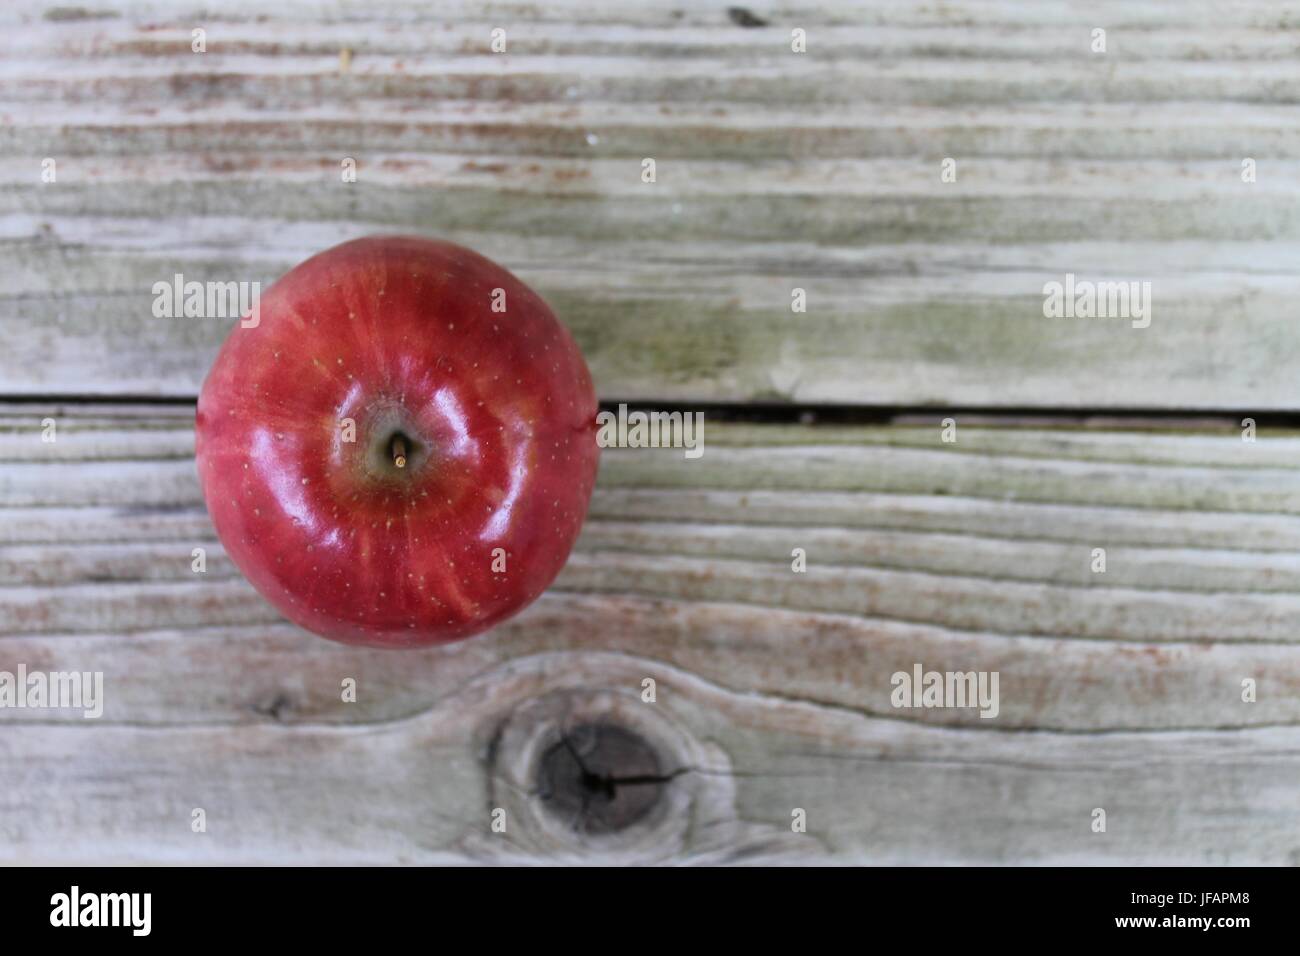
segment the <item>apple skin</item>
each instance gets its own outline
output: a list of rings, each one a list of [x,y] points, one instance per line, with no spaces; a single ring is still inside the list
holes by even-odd
[[[261,296],[259,324],[234,327],[201,389],[196,413],[196,460],[206,504],[225,551],[257,590],[287,618],[318,635],[345,643],[389,647],[420,647],[450,642],[482,632],[526,607],[555,580],[579,534],[598,468],[597,402],[590,373],[573,338],[540,297],[505,269],[467,248],[413,236],[376,236],[343,243],[296,266]],[[504,290],[505,312],[492,309],[496,289]],[[347,419],[355,423],[354,441],[347,441]]]

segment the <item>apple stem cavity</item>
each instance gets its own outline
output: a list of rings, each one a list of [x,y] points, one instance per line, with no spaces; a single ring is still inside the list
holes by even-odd
[[[370,410],[361,427],[366,438],[355,460],[357,466],[369,481],[391,485],[395,483],[409,490],[420,475],[429,477],[428,467],[433,449],[432,445],[403,409],[386,406]]]

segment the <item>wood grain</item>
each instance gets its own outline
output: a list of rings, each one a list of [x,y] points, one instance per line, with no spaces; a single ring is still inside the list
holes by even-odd
[[[0,6],[0,670],[103,672],[105,713],[0,707],[0,863],[1159,863],[1300,865],[1300,433],[1269,427],[1243,442],[1242,417],[1295,409],[1300,352],[1293,319],[1300,237],[1300,6],[1289,3],[1027,3],[1022,0],[754,5],[738,18],[725,2],[336,2],[229,0],[213,11],[145,0]],[[192,400],[229,322],[152,316],[152,284],[173,278],[269,282],[315,250],[385,230],[451,237],[499,260],[541,291],[580,340],[604,399],[935,408],[872,425],[706,423],[704,457],[690,462],[678,450],[607,449],[585,533],[557,585],[520,616],[470,643],[397,655],[328,644],[285,622],[248,586],[214,537],[193,472]],[[651,812],[617,834],[588,832],[538,771],[558,746],[589,755],[591,725],[635,736],[658,768]],[[1065,277],[1152,282],[1152,320],[1043,318],[1043,285]],[[1000,674],[999,712],[893,707],[891,675],[924,669]],[[1177,410],[1185,418],[1099,418],[1103,409]],[[492,28],[507,30],[508,53],[489,52]],[[807,30],[808,53],[790,52],[792,29]],[[207,30],[207,53],[190,52],[193,27]],[[1107,29],[1107,53],[1090,50],[1094,27]],[[957,420],[957,442],[942,441],[941,418]],[[657,182],[640,181],[643,158],[656,159]],[[358,182],[341,181],[343,159],[357,160]],[[807,291],[808,312],[791,312],[793,289]]]
[[[1239,3],[1227,19],[1216,4],[906,3],[752,7],[764,27],[739,27],[723,2],[598,5],[568,0],[544,5],[349,3],[224,4],[218,16],[145,2],[34,5],[0,12],[0,171],[0,380],[5,394],[194,396],[228,323],[152,317],[152,283],[172,278],[269,282],[312,252],[355,235],[398,230],[455,238],[497,259],[537,287],[576,333],[605,398],[1064,408],[1294,409],[1300,349],[1292,324],[1300,219],[1295,4]],[[1044,319],[1043,286],[1065,277],[1152,282],[1152,326],[1135,330],[1127,319]],[[208,29],[208,52],[190,52],[190,29]],[[490,53],[490,30],[507,30],[508,52]],[[808,31],[808,53],[790,52],[793,28]],[[57,161],[58,182],[41,183],[41,159]],[[657,160],[657,182],[640,182],[642,158]],[[1090,50],[1095,26],[1108,29],[1106,54]],[[344,157],[358,161],[358,182],[340,181]],[[807,291],[808,312],[791,312],[792,289]],[[957,161],[957,181],[940,182],[942,159]],[[1258,163],[1257,181],[1242,182],[1242,159]]]
[[[214,540],[193,476],[191,407],[0,405],[0,669],[104,671],[107,703],[98,722],[69,711],[0,709],[0,774],[19,783],[0,792],[0,858],[6,862],[199,861],[289,862],[676,861],[1299,863],[1294,796],[1300,783],[1300,661],[1294,630],[1300,586],[1300,435],[1264,429],[1252,445],[1226,425],[1178,434],[1109,425],[1056,429],[958,423],[958,442],[943,443],[938,422],[867,427],[706,424],[704,457],[690,462],[677,450],[607,449],[585,535],[556,587],[525,613],[483,638],[439,650],[394,654],[331,645],[284,623],[243,581]],[[539,746],[584,719],[631,727],[651,741],[674,776],[660,814],[613,839],[583,833],[550,816],[532,775]],[[1000,714],[984,720],[974,710],[893,708],[890,676],[917,663],[934,670],[998,670]],[[1090,832],[1093,808],[1108,810],[1108,833]],[[189,831],[194,807],[208,811],[208,833]],[[790,832],[793,809],[808,812],[808,834]],[[1094,547],[1107,548],[1107,572],[1089,570]],[[807,549],[807,574],[790,570],[794,547]],[[207,549],[207,572],[191,571],[192,548]],[[41,443],[42,419],[56,419],[58,440]],[[1243,703],[1241,681],[1258,681],[1258,702]],[[345,678],[357,680],[357,702],[340,701]],[[491,832],[491,813],[506,810],[507,833]],[[657,683],[655,704],[640,700],[644,678]]]

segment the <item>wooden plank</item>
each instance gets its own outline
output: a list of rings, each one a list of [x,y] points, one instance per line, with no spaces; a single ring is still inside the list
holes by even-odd
[[[257,726],[240,729],[39,726],[0,735],[0,757],[9,783],[0,794],[5,862],[411,863],[516,862],[768,862],[776,860],[887,863],[1296,863],[1294,795],[1300,779],[1296,729],[1081,736],[941,730],[768,697],[734,693],[652,660],[588,653],[532,656],[481,674],[424,711],[368,728]],[[598,718],[638,728],[677,772],[667,812],[613,840],[573,831],[530,796],[530,744],[571,720]],[[651,676],[664,688],[658,704],[642,704],[634,689]],[[788,824],[796,807],[807,814],[808,833],[792,834]],[[1107,833],[1091,833],[1092,812],[1107,809]],[[190,832],[195,807],[207,812],[207,833]],[[490,832],[491,811],[505,809],[506,832]]]
[[[152,283],[173,277],[268,282],[314,251],[359,234],[399,230],[450,237],[494,256],[540,290],[577,334],[604,398],[1065,408],[1293,409],[1300,354],[1291,321],[1300,233],[1297,41],[1285,29],[1300,7],[1248,2],[1226,23],[1213,3],[1161,4],[913,3],[753,9],[768,26],[744,29],[727,16],[727,4],[440,4],[437,22],[407,3],[234,5],[209,24],[209,52],[190,52],[191,18],[152,2],[65,7],[49,1],[10,18],[0,49],[0,232],[9,265],[0,276],[0,394],[194,396],[226,328],[222,321],[153,318]],[[1151,282],[1153,320],[1043,318],[1043,286],[1065,278]],[[508,29],[509,53],[487,51],[493,25]],[[790,53],[789,30],[809,31],[809,53]],[[1108,28],[1108,53],[1091,52],[1091,29]],[[358,182],[340,182],[341,158],[358,160]],[[40,182],[42,158],[57,160],[58,182]],[[645,156],[658,162],[655,184],[639,181]],[[808,312],[791,313],[792,289],[807,291]],[[956,182],[939,181],[944,157],[958,161]],[[1258,161],[1257,182],[1241,181],[1244,157]]]
[[[525,613],[486,636],[439,650],[382,654],[323,642],[283,622],[237,575],[208,526],[192,469],[191,407],[0,405],[0,669],[103,671],[106,705],[98,722],[68,710],[0,709],[0,773],[13,783],[0,794],[0,857],[5,862],[346,862],[527,860],[698,861],[1295,863],[1296,789],[1300,782],[1300,564],[1300,435],[1264,428],[1253,445],[1223,424],[1178,434],[1106,424],[1059,429],[959,423],[956,444],[943,443],[937,422],[872,427],[706,424],[704,457],[691,462],[674,450],[607,449],[585,535],[556,587]],[[629,729],[652,743],[667,778],[658,811],[617,838],[572,829],[539,794],[536,763],[561,732],[592,723]],[[895,709],[890,676],[920,663],[927,669],[999,672],[999,713],[992,720],[963,709]],[[809,834],[789,832],[794,807],[808,811]],[[208,811],[209,833],[190,832],[192,808]],[[1093,808],[1108,810],[1108,833],[1090,832]],[[507,835],[490,831],[493,808],[507,809]],[[791,571],[792,548],[808,550],[808,573]],[[192,548],[207,549],[207,573],[191,572]],[[56,417],[58,440],[39,441],[44,417]],[[1090,571],[1094,547],[1107,548],[1106,573]],[[657,703],[640,700],[645,677],[657,681]],[[341,702],[344,679],[357,680],[357,702]],[[1258,682],[1258,701],[1242,702],[1245,678]]]

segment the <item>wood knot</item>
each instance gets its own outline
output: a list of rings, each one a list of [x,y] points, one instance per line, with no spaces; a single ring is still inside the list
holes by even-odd
[[[638,691],[646,674],[656,675],[662,688],[667,678],[647,663],[571,655],[568,668],[554,668],[550,659],[530,663],[550,673],[555,683],[540,689],[534,673],[504,710],[488,715],[476,735],[485,773],[485,820],[500,821],[497,830],[483,826],[466,835],[462,845],[467,854],[504,863],[541,860],[611,865],[640,865],[671,861],[769,858],[793,850],[807,855],[812,837],[791,834],[786,808],[776,823],[740,819],[736,806],[736,782],[727,753],[714,741],[698,739],[688,722],[698,701],[680,693],[656,703],[644,701]]]
[[[291,697],[282,691],[274,695],[270,700],[254,704],[252,708],[254,712],[278,722],[283,722],[292,715],[296,708]]]
[[[769,22],[755,14],[745,7],[734,6],[727,8],[728,18],[736,25],[746,28],[754,28],[767,26]]]
[[[483,727],[482,740],[488,813],[501,811],[507,827],[491,844],[494,853],[519,853],[533,857],[615,861],[660,859],[681,851],[691,825],[698,822],[701,795],[709,795],[708,781],[697,771],[700,766],[717,767],[713,753],[705,753],[686,727],[665,708],[644,702],[634,690],[581,687],[558,688],[521,701]],[[641,669],[618,683],[635,689]],[[725,776],[707,779],[726,784]]]
[[[614,833],[633,826],[649,816],[663,798],[665,789],[679,773],[664,773],[659,756],[644,738],[622,726],[609,723],[587,723],[561,732],[559,739],[542,753],[536,768],[536,793],[546,811],[580,832],[591,834]]]

